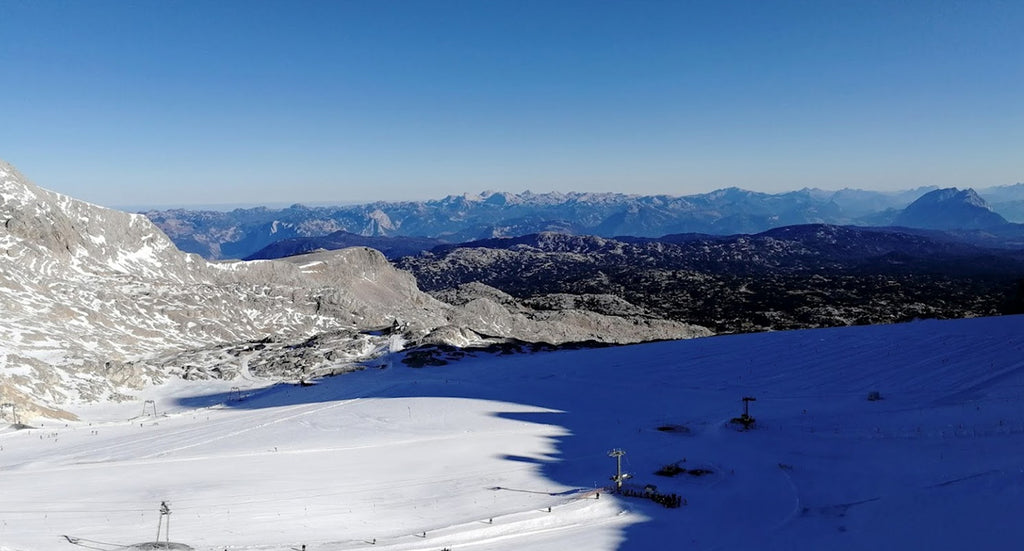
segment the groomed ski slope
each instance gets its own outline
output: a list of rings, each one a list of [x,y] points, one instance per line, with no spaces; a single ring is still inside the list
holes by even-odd
[[[327,379],[312,387],[252,382],[233,392],[238,382],[177,383],[141,392],[136,402],[81,407],[82,422],[0,432],[0,549],[6,551],[106,548],[155,540],[161,500],[170,504],[170,539],[201,550],[368,549],[398,550],[901,549],[1014,549],[1024,536],[1024,319],[1020,316],[732,336],[611,348],[510,355],[482,354],[444,366],[416,369],[399,365]],[[659,491],[684,496],[687,505],[671,510],[644,499],[615,497],[604,489],[615,467],[609,448],[624,448],[623,465],[635,485],[656,484]],[[742,411],[742,396],[756,397],[750,409],[758,424],[747,433],[727,424]],[[657,477],[653,472],[671,463],[712,471],[702,476]]]

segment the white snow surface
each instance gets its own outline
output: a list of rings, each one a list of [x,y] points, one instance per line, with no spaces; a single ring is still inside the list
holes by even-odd
[[[1020,316],[732,336],[608,348],[511,355],[481,354],[439,367],[415,369],[399,364],[321,380],[314,386],[275,385],[256,379],[170,383],[147,388],[132,402],[78,406],[79,421],[0,431],[0,550],[79,550],[61,535],[101,549],[155,540],[161,500],[170,504],[170,539],[200,550],[381,550],[882,549],[1014,549],[1024,536],[1024,430],[1024,319]],[[625,449],[624,466],[635,486],[651,485],[686,498],[685,506],[671,510],[644,499],[615,496],[605,488],[614,469],[610,448]],[[727,422],[741,412],[743,396],[751,396],[756,427],[744,433]],[[660,477],[652,473],[672,463],[712,471],[702,476]]]

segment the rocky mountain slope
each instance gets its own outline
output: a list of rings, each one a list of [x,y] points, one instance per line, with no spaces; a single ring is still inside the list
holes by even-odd
[[[10,165],[0,162],[0,307],[4,314],[0,320],[0,401],[16,404],[24,415],[60,416],[62,403],[117,397],[135,387],[176,375],[207,376],[249,373],[249,366],[264,366],[261,372],[299,379],[316,369],[341,370],[399,347],[426,342],[465,345],[507,338],[556,344],[588,340],[618,343],[706,335],[708,330],[674,322],[609,316],[589,311],[562,312],[559,316],[519,309],[513,312],[483,297],[456,307],[421,293],[411,275],[396,270],[377,250],[354,248],[277,261],[213,263],[180,251],[147,217],[101,208],[33,186]],[[322,339],[322,346],[307,346],[316,337]]]
[[[398,261],[398,266],[415,274],[421,287],[443,297],[469,282],[482,282],[537,307],[537,297],[560,293],[576,295],[609,295],[659,317],[708,326],[719,332],[740,332],[903,321],[918,318],[954,318],[1008,313],[1024,306],[1018,283],[1024,273],[1024,251],[985,249],[961,243],[943,234],[886,229],[809,225],[780,228],[759,234],[726,237],[686,235],[624,240],[546,233],[507,239],[493,239],[442,248]]]

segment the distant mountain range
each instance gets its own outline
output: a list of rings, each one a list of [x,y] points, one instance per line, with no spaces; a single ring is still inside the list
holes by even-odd
[[[276,257],[289,253],[334,247],[331,241],[356,245],[355,237],[414,237],[453,243],[496,237],[511,237],[549,231],[579,235],[654,237],[684,233],[723,235],[756,233],[783,226],[816,223],[871,226],[909,225],[915,227],[960,230],[991,229],[999,225],[998,208],[1006,208],[1001,221],[1024,221],[1024,183],[968,193],[925,188],[893,193],[846,189],[838,191],[811,189],[775,194],[758,193],[735,188],[684,197],[631,195],[608,193],[510,193],[488,192],[420,202],[386,202],[334,207],[306,207],[298,204],[284,209],[250,208],[226,212],[181,210],[155,211],[144,213],[182,249],[211,259]],[[992,212],[986,217],[978,214],[950,217],[948,206],[957,200],[966,208]],[[267,246],[288,239],[321,237],[335,234],[325,241],[295,242],[276,250],[261,252]],[[924,197],[933,197],[908,213],[903,210]],[[394,257],[405,254],[404,246],[393,241]],[[385,247],[385,241],[358,243]],[[983,198],[994,197],[991,207]],[[422,249],[430,242],[413,245]]]

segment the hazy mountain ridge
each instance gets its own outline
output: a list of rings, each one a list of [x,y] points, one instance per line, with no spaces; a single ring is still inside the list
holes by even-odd
[[[275,374],[300,378],[311,367],[342,370],[359,361],[387,352],[396,342],[435,342],[462,346],[506,338],[555,344],[574,341],[633,342],[704,335],[708,330],[668,321],[629,319],[586,312],[510,311],[483,298],[455,308],[420,292],[412,275],[397,270],[377,251],[360,247],[282,260],[215,264],[181,251],[147,218],[98,207],[33,186],[8,164],[0,164],[0,251],[5,259],[0,265],[0,328],[6,339],[0,345],[0,392],[4,401],[18,404],[24,415],[60,416],[59,405],[76,401],[114,398],[143,384],[190,371],[180,355],[194,350],[247,350],[237,355],[214,353],[200,355],[215,363],[190,367],[211,373],[243,372],[282,347],[257,346],[268,337],[287,345]],[[322,334],[335,335],[314,359],[292,345]],[[391,326],[393,335],[359,333]]]
[[[337,207],[306,207],[298,204],[285,209],[238,209],[228,212],[175,210],[145,213],[184,250],[212,258],[277,257],[312,250],[321,246],[315,239],[337,231],[369,237],[421,237],[455,243],[494,237],[506,237],[551,231],[609,237],[624,235],[647,237],[684,233],[702,233],[720,235],[761,232],[776,227],[814,223],[891,226],[904,208],[927,193],[939,191],[932,187],[900,192],[879,192],[851,189],[832,191],[809,189],[773,194],[730,188],[689,196],[648,196],[613,193],[522,193],[486,192],[418,202],[383,202]],[[1010,209],[1018,194],[1015,185],[989,189]],[[260,249],[289,238],[296,240],[265,252]]]

